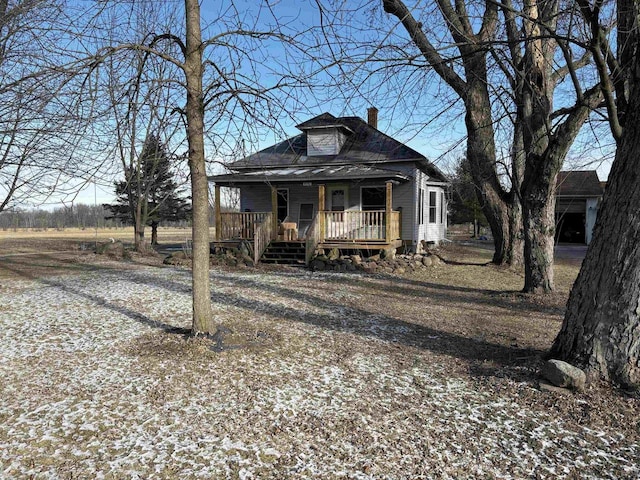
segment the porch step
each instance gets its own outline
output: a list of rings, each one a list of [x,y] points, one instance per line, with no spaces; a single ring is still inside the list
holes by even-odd
[[[297,265],[305,265],[305,242],[296,241],[272,241],[263,254],[260,260],[263,263]]]

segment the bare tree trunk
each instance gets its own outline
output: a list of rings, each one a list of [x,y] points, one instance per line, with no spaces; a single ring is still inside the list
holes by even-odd
[[[602,205],[598,212],[594,237],[589,247],[577,280],[571,292],[562,328],[551,349],[551,356],[584,366],[590,374],[627,386],[640,386],[640,252],[638,240],[640,236],[640,174],[637,160],[640,155],[640,91],[637,91],[629,109],[623,135],[610,175]]]
[[[493,37],[497,24],[497,4],[489,3],[483,16],[482,27],[479,32],[475,33],[471,22],[461,21],[461,16],[446,2],[440,2],[441,10],[453,38],[457,42],[465,74],[465,80],[440,55],[422,29],[422,24],[414,18],[410,9],[400,0],[382,0],[384,11],[393,15],[401,22],[424,57],[435,71],[456,93],[465,102],[465,122],[467,133],[467,157],[474,182],[478,189],[477,195],[492,232],[495,250],[492,263],[503,264],[510,262],[513,257],[512,235],[510,234],[508,194],[503,189],[497,174],[494,123],[487,79],[487,50],[479,45],[483,45]]]
[[[524,149],[524,139],[523,134],[524,128],[521,122],[515,122],[513,136],[511,156],[511,188],[509,200],[509,225],[510,243],[511,249],[507,263],[513,267],[521,267],[524,263],[524,234],[522,204],[520,193],[524,177],[526,161],[526,153]]]
[[[535,182],[527,182],[522,199],[524,234],[525,282],[523,291],[529,293],[547,293],[554,290],[554,272],[553,268],[554,248],[555,216],[555,189],[557,172],[544,175],[544,182],[542,176]]]
[[[501,199],[497,193],[491,190],[485,190],[483,212],[489,224],[492,233],[494,246],[494,254],[491,262],[498,265],[507,265],[511,256],[512,250],[511,238],[509,226],[509,213],[507,205]]]
[[[478,188],[477,193],[478,199],[492,232],[494,244],[494,254],[492,262],[498,264],[505,264],[509,262],[512,253],[511,236],[509,230],[509,205],[505,200],[505,194],[498,180],[495,169],[496,161],[495,138],[490,102],[486,79],[486,64],[483,54],[476,54],[476,58],[467,58],[465,64],[468,74],[467,93],[464,98],[466,109],[465,122],[467,129],[467,157],[469,161],[474,182]]]
[[[508,209],[509,223],[509,248],[506,254],[505,263],[513,267],[521,267],[524,262],[524,244],[523,223],[522,208],[521,203],[517,195],[514,194],[510,200]]]
[[[186,50],[184,68],[187,86],[186,114],[192,196],[192,216],[193,220],[192,231],[193,249],[192,260],[193,316],[192,330],[194,334],[205,333],[212,333],[214,329],[210,296],[209,253],[208,183],[205,166],[204,137],[204,108],[202,82],[203,76],[202,51],[203,47],[200,24],[200,9],[198,0],[185,0],[186,26]]]
[[[143,220],[143,210],[142,203],[139,198],[136,204],[136,208],[134,218],[134,244],[136,252],[143,252],[146,247],[145,242],[145,224]]]
[[[551,350],[551,356],[585,367],[592,377],[599,377],[626,386],[640,386],[640,241],[640,163],[640,88],[636,87],[630,100],[624,129],[608,181],[603,201],[598,213],[593,239],[589,246],[586,257],[569,299],[563,326]]]
[[[159,222],[155,221],[152,221],[151,224],[152,231],[151,238],[151,245],[156,246],[158,243],[158,228]]]

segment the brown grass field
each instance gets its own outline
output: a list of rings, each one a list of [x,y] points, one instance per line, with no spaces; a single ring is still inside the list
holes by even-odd
[[[24,228],[0,230],[0,241],[17,239],[62,240],[81,242],[102,241],[106,241],[112,238],[118,240],[125,242],[133,242],[134,231],[133,227],[126,227],[122,228],[108,228],[94,229],[90,228],[82,229],[77,228],[53,229],[41,230],[43,229],[28,229]],[[171,228],[159,227],[158,232],[159,242],[164,243],[180,241],[191,238],[191,228]],[[151,227],[144,230],[146,235],[149,239],[151,235]],[[212,238],[215,229],[210,228]]]
[[[310,272],[290,267],[211,268],[212,302],[216,324],[225,328],[220,342],[183,336],[191,321],[190,270],[165,266],[160,255],[136,256],[120,261],[97,255],[83,245],[95,241],[95,231],[0,232],[0,405],[0,478],[312,478],[343,479],[466,478],[631,479],[640,477],[640,400],[637,395],[594,383],[584,393],[547,391],[540,387],[539,372],[544,356],[561,325],[567,298],[581,260],[558,260],[555,267],[557,292],[544,296],[522,295],[523,273],[487,264],[492,252],[473,246],[448,245],[439,252],[446,263],[402,276]],[[182,242],[189,230],[160,231],[160,243]],[[132,231],[98,231],[98,240],[132,239]]]

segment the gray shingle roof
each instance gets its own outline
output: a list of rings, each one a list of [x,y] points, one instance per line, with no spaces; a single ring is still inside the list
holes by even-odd
[[[324,113],[298,125],[302,133],[228,165],[230,169],[240,172],[252,169],[265,169],[295,166],[363,165],[379,166],[380,164],[413,161],[418,162],[432,178],[440,181],[447,182],[447,177],[423,155],[409,147],[372,127],[359,117],[336,117],[328,113]],[[338,155],[307,156],[306,130],[324,127],[338,127],[348,132],[345,143]]]
[[[591,170],[589,171],[563,171],[559,173],[557,181],[556,192],[557,197],[598,197],[602,195],[602,187],[596,171]]]

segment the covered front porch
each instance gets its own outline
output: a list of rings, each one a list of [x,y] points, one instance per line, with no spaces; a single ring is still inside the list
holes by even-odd
[[[327,184],[317,184],[317,202],[312,200],[307,203],[299,203],[298,215],[289,215],[288,204],[289,189],[275,185],[270,185],[271,201],[271,211],[222,212],[221,207],[221,183],[215,183],[215,238],[214,245],[223,246],[246,242],[252,245],[254,261],[258,262],[269,245],[275,242],[286,242],[304,245],[306,265],[307,265],[317,250],[334,248],[354,250],[378,250],[402,246],[401,233],[401,212],[392,210],[393,181],[388,181],[378,188],[379,203],[378,208],[357,209],[339,209],[335,186],[332,191],[335,199],[327,201]]]

